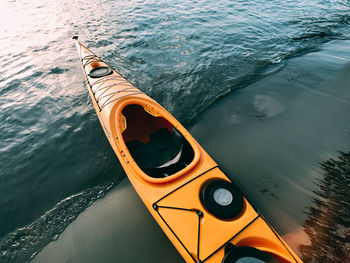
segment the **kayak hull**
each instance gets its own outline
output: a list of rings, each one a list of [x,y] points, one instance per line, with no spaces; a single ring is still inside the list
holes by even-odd
[[[103,129],[109,142],[117,156],[130,181],[147,208],[186,262],[222,262],[225,255],[225,247],[230,243],[236,246],[249,246],[271,254],[279,262],[302,262],[276,232],[253,207],[244,195],[242,195],[242,209],[233,219],[220,219],[208,210],[203,203],[203,192],[206,186],[214,181],[223,181],[234,185],[230,178],[225,175],[214,161],[183,126],[168,112],[158,103],[136,88],[118,73],[113,70],[103,77],[91,77],[89,73],[104,67],[111,68],[77,40],[76,42],[83,67],[85,79],[89,94]],[[125,113],[128,108],[139,109],[151,119],[156,121],[165,120],[167,125],[181,134],[193,151],[191,161],[187,163],[185,167],[169,176],[157,178],[148,175],[135,159],[127,140],[126,132],[131,129],[129,118]],[[148,134],[139,129],[139,140],[150,141]]]

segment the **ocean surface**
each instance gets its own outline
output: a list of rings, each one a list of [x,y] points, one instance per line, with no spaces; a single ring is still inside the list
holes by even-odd
[[[215,106],[224,103],[226,98],[243,94],[246,100],[234,99],[226,105],[239,105],[231,108],[230,115],[221,114],[214,116],[232,124],[250,115],[259,121],[277,116],[294,102],[301,89],[285,89],[283,84],[265,94],[265,87],[256,84],[282,72],[293,59],[306,57],[323,50],[329,56],[320,58],[312,57],[310,64],[298,63],[309,71],[323,69],[319,74],[298,75],[298,66],[291,70],[291,80],[303,77],[311,85],[321,80],[326,81],[350,59],[350,2],[345,0],[275,1],[208,1],[160,1],[25,0],[9,1],[5,0],[0,3],[0,156],[0,262],[27,262],[52,240],[56,240],[60,234],[78,215],[122,180],[125,175],[103,133],[83,83],[83,76],[77,52],[71,39],[72,35],[80,35],[80,40],[137,87],[154,98],[195,134],[212,155],[231,170],[235,169],[227,155],[230,150],[221,153],[210,141],[216,130],[201,131],[201,122],[213,121],[208,111],[215,112]],[[300,169],[315,161],[323,177],[317,176],[312,172],[293,177],[296,173],[289,173],[288,181],[291,186],[300,190],[298,198],[314,200],[299,206],[288,198],[276,202],[285,201],[288,207],[275,214],[270,206],[261,204],[273,222],[279,226],[279,231],[289,232],[288,226],[276,223],[285,217],[288,224],[303,226],[310,238],[318,238],[323,245],[328,238],[317,236],[317,228],[312,227],[321,201],[332,195],[329,206],[340,215],[341,226],[333,232],[332,247],[345,247],[345,252],[333,255],[332,259],[325,257],[326,262],[343,262],[350,250],[349,237],[349,200],[348,191],[327,191],[325,184],[337,189],[349,185],[350,133],[348,129],[350,97],[345,87],[340,97],[334,92],[321,88],[315,93],[339,99],[329,106],[326,101],[318,106],[319,112],[297,106],[299,112],[289,115],[291,120],[308,113],[312,122],[305,122],[299,129],[305,131],[313,121],[322,124],[323,118],[313,118],[325,114],[337,131],[330,133],[330,144],[336,140],[333,153],[319,146],[316,140],[311,145],[316,147],[313,154],[320,159],[307,159],[284,156],[290,165],[296,163]],[[230,153],[242,163],[253,155],[249,166],[263,167],[259,158],[264,153],[250,152],[242,142]],[[312,133],[287,133],[294,128],[280,121],[288,138],[287,146],[300,145],[305,137],[312,141]],[[240,186],[258,202],[260,195],[254,195],[256,183],[237,177]],[[303,257],[306,262],[317,262],[315,251],[311,245],[304,247]],[[269,166],[270,176],[278,176],[276,171],[291,168],[276,161]],[[258,193],[273,196],[275,186],[265,179],[266,184]],[[241,126],[231,138],[249,134],[255,126]],[[250,101],[243,92],[254,92],[254,111],[248,106]],[[270,137],[266,129],[261,129],[260,133]],[[305,188],[303,184],[314,185],[314,189]],[[312,104],[315,98],[311,97],[306,100]],[[337,105],[346,105],[335,111]],[[273,145],[267,139],[264,144]],[[297,212],[289,212],[295,207]],[[304,151],[298,148],[293,152]],[[325,124],[324,129],[331,129]]]

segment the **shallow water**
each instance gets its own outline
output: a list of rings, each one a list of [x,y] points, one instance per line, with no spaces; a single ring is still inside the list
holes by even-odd
[[[71,40],[71,35],[78,34],[83,42],[138,87],[157,100],[186,126],[195,125],[197,116],[220,98],[230,93],[240,94],[241,90],[263,78],[277,74],[292,57],[298,57],[322,48],[325,43],[336,39],[340,41],[350,39],[350,6],[348,1],[271,1],[261,3],[257,1],[178,1],[41,1],[18,0],[0,2],[0,55],[2,63],[0,70],[0,236],[0,261],[19,262],[25,261],[61,232],[68,224],[96,199],[102,196],[125,176],[106,140],[87,96],[76,51]],[[281,112],[296,97],[294,90],[289,90],[280,102],[271,95],[257,92],[255,107],[262,111],[261,118]],[[319,60],[327,66],[324,74],[329,74],[336,57],[343,57],[344,53],[336,48],[329,50],[330,56],[327,60]],[[211,135],[209,131],[198,137],[205,145]],[[302,183],[291,175],[290,181],[298,187],[306,181],[311,183],[308,177]],[[253,188],[249,182],[241,180],[244,190],[250,192]],[[215,158],[221,160],[220,154],[208,144],[209,150]],[[328,111],[333,120],[340,120],[344,116]],[[291,136],[288,146],[292,147],[299,138]],[[236,152],[238,159],[245,159],[244,150]],[[317,148],[316,153],[323,156],[325,150]],[[271,163],[271,168],[280,167],[280,163]],[[242,111],[250,115],[250,109],[243,107]],[[244,135],[249,127],[238,129]],[[340,141],[339,146],[348,147],[344,141]],[[318,76],[311,76],[309,81],[317,80]],[[293,213],[291,218],[301,223]],[[272,221],[278,220],[271,214]],[[236,121],[233,116],[229,121]]]
[[[349,163],[350,135],[350,52],[348,48],[350,41],[334,41],[323,46],[322,50],[289,60],[281,71],[224,98],[200,115],[190,130],[209,153],[215,153],[215,159],[226,168],[228,174],[240,187],[250,200],[287,241],[305,262],[346,262],[350,259],[349,255],[348,224],[350,197],[348,192],[350,173]],[[334,49],[342,52],[342,57],[335,57],[331,54]]]

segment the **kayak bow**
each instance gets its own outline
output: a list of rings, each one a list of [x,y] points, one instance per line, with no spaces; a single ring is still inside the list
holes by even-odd
[[[230,263],[239,262],[302,262],[286,243],[256,210],[252,206],[234,183],[223,173],[215,162],[203,149],[183,126],[159,104],[134,86],[78,41],[78,37],[73,37],[79,53],[89,94],[106,136],[133,186],[152,215],[186,262]]]

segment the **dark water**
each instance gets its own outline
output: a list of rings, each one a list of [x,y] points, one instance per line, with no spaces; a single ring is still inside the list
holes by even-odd
[[[52,1],[19,1],[0,2],[0,56],[2,63],[0,73],[0,261],[11,262],[24,262],[61,232],[70,222],[95,200],[102,196],[125,176],[106,140],[88,98],[83,82],[83,76],[71,38],[75,33],[92,49],[139,88],[153,97],[187,126],[196,124],[198,115],[220,98],[236,92],[260,80],[278,73],[290,59],[321,49],[325,43],[333,40],[344,41],[350,38],[350,3],[346,1],[219,1]],[[260,97],[260,105],[266,103],[266,97]],[[335,50],[330,53],[334,56],[343,56]],[[311,182],[311,176],[303,181]],[[304,182],[296,181],[298,187]],[[249,182],[245,186],[249,192]]]

